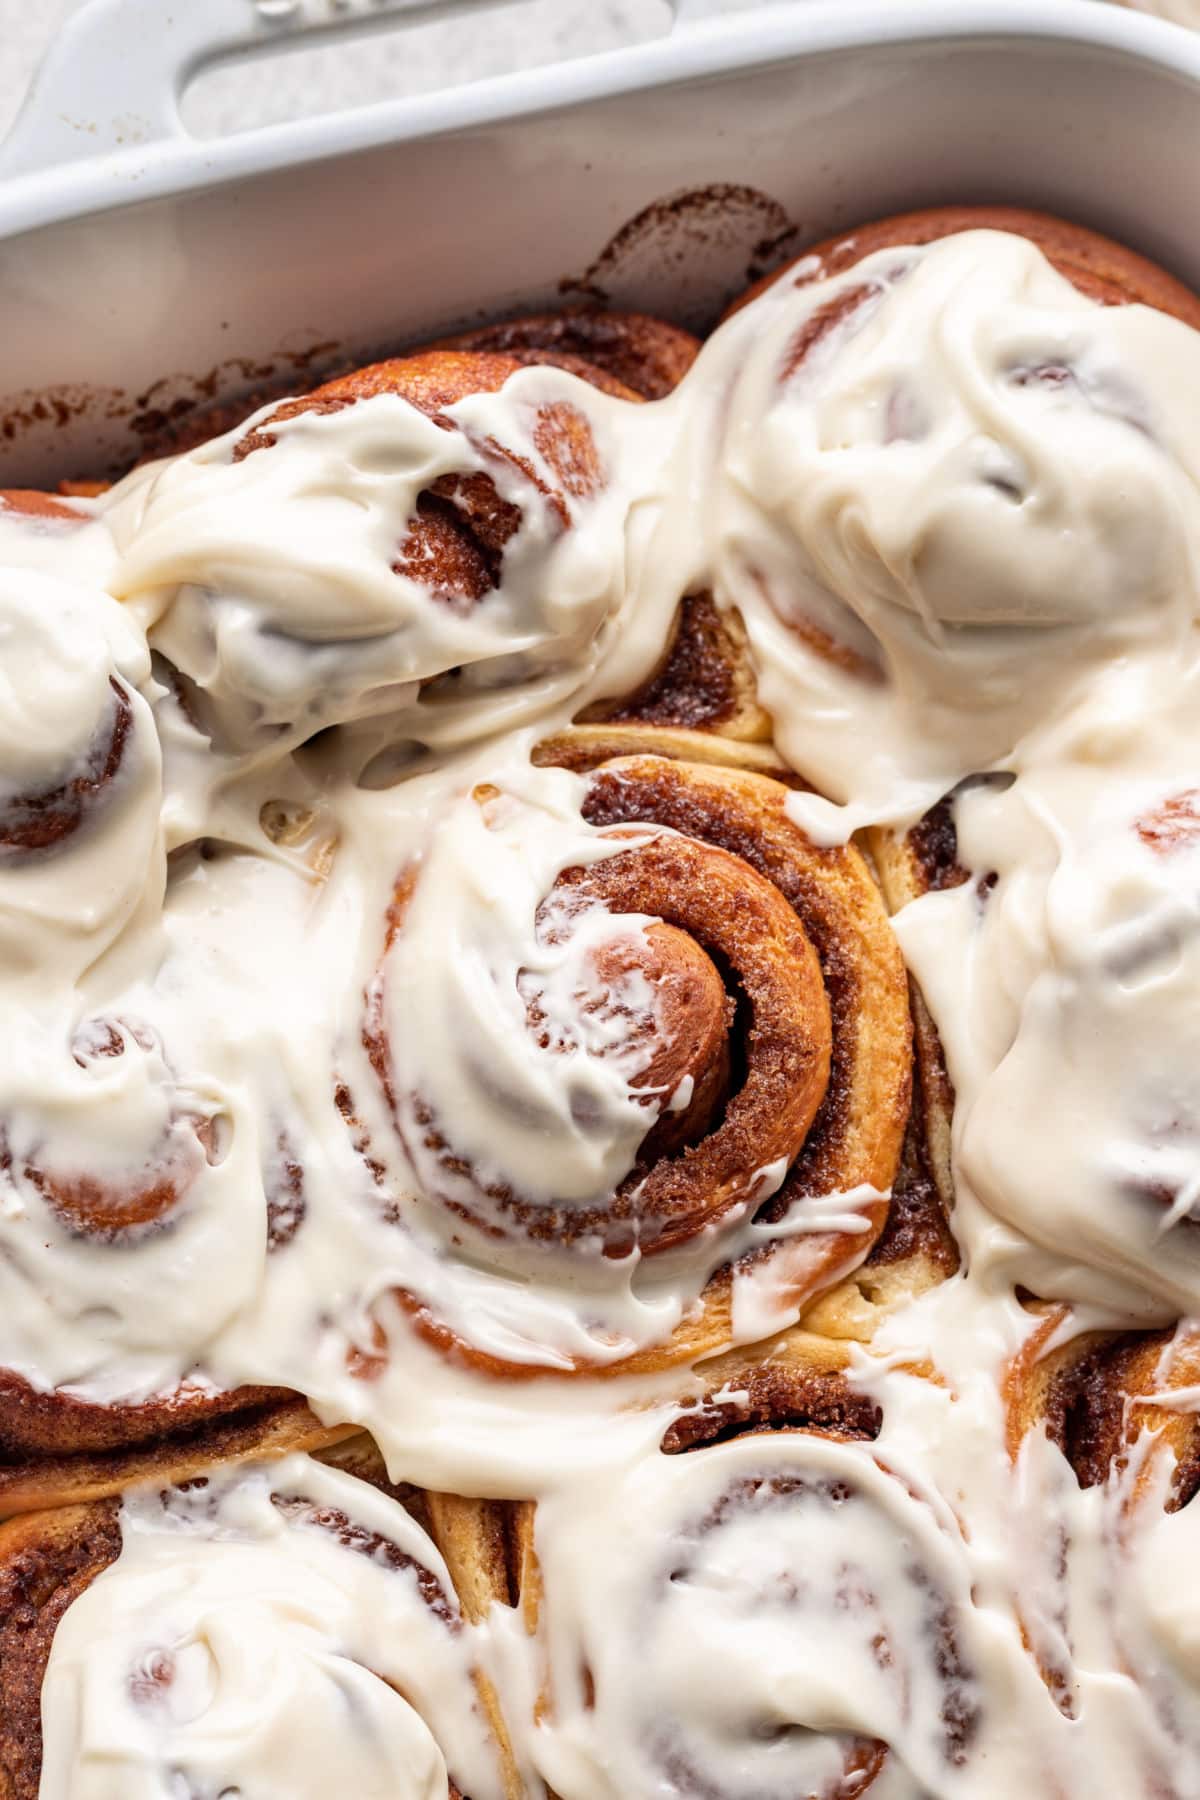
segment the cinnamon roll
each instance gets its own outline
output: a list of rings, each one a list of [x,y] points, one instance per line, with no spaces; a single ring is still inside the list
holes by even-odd
[[[253,1207],[253,1149],[245,1125],[213,1082],[204,1090],[181,1082],[156,1035],[136,1018],[100,1016],[82,1023],[64,1046],[53,1029],[23,1041],[24,1070],[7,1070],[0,1150],[3,1324],[0,1328],[0,1448],[9,1465],[0,1482],[24,1497],[116,1477],[145,1460],[153,1471],[164,1453],[188,1453],[188,1434],[212,1428],[231,1416],[271,1425],[282,1405],[301,1440],[322,1441],[322,1427],[280,1388],[252,1385],[226,1393],[197,1367],[212,1333],[254,1292],[267,1251],[265,1211]]]
[[[216,1795],[332,1788],[422,1795],[957,1800],[1016,1794],[1190,1800],[1200,1790],[1199,1659],[1189,1607],[1200,1532],[1200,1170],[1195,1096],[1200,692],[1200,303],[1132,252],[1038,214],[951,208],[882,222],[817,248],[736,307],[702,347],[659,322],[584,313],[516,320],[335,378],[103,493],[0,501],[0,992],[0,1511],[30,1513],[0,1534],[0,1793]]]
[[[1053,221],[952,211],[903,216],[819,250],[730,318],[705,351],[729,357],[735,371],[709,527],[718,603],[738,606],[749,634],[761,701],[776,718],[778,748],[826,797],[911,820],[963,778],[1003,757],[1058,697],[1080,689],[1108,657],[1177,634],[1191,531],[1191,426],[1179,401],[1179,370],[1195,357],[1197,305],[1183,289],[1139,258]]]
[[[6,938],[14,940],[19,919],[22,941],[7,952],[8,960],[33,963],[39,925],[46,946],[51,935],[86,937],[89,958],[102,953],[131,915],[141,895],[122,862],[153,863],[159,759],[157,741],[142,691],[150,673],[146,652],[111,598],[30,568],[7,568],[0,572],[0,616],[6,645],[0,701],[3,771],[0,781],[0,876],[5,888]],[[70,906],[67,869],[95,904]]]
[[[886,854],[899,897],[924,897],[906,913],[900,936],[941,1024],[960,1098],[954,1128],[958,1177],[987,1213],[1015,1225],[1030,1243],[1022,1279],[1033,1291],[1116,1304],[1127,1320],[1195,1310],[1200,1293],[1195,1207],[1195,1131],[1186,1078],[1193,1029],[1189,996],[1196,947],[1191,838],[1175,769],[1177,726],[1165,716],[1120,785],[1084,790],[1070,766],[969,785]],[[1009,1122],[1053,1081],[1068,1115],[1088,1122],[1070,1133],[1046,1132],[1029,1163],[1015,1164],[1007,1148]],[[976,969],[970,1015],[950,1006],[944,980],[966,961]],[[1012,1033],[1002,1055],[992,1050],[986,1034]],[[1071,930],[1059,927],[1064,908],[1071,908]],[[1019,845],[1019,863],[1000,849]]]
[[[1087,1723],[1095,1743],[1095,1768],[1106,1767],[1122,1790],[1183,1799],[1200,1771],[1200,1738],[1194,1728],[1197,1670],[1186,1605],[1174,1597],[1188,1592],[1200,1515],[1192,1504],[1200,1481],[1200,1444],[1195,1417],[1200,1352],[1194,1320],[1153,1333],[1081,1330],[1067,1308],[1041,1308],[1042,1318],[1009,1368],[1006,1385],[1010,1450],[1027,1490],[1044,1517],[1044,1562],[1026,1592],[1026,1630],[1048,1688],[1066,1718]],[[1113,1670],[1100,1694],[1096,1670]]]
[[[438,351],[376,364],[263,412],[223,439],[126,479],[103,503],[123,555],[113,585],[143,616],[152,643],[184,681],[198,716],[220,745],[289,749],[327,727],[387,716],[393,736],[446,743],[512,722],[580,685],[600,636],[621,604],[625,486],[613,456],[613,415],[638,397],[610,398],[576,377],[493,353]]]
[[[319,1781],[357,1793],[484,1797],[516,1794],[517,1779],[493,1691],[479,1668],[478,1628],[464,1618],[445,1563],[418,1519],[422,1497],[391,1486],[370,1449],[352,1444],[330,1463],[299,1457],[210,1474],[183,1487],[137,1490],[116,1501],[33,1515],[0,1528],[0,1629],[6,1677],[0,1707],[0,1776],[13,1800],[38,1795],[216,1794],[234,1788],[266,1794],[307,1792]]]
[[[660,1453],[620,1472],[616,1494],[592,1498],[578,1488],[542,1499],[527,1518],[529,1579],[537,1591],[526,1612],[542,1658],[545,1686],[527,1751],[555,1794],[587,1797],[636,1793],[794,1796],[967,1791],[991,1735],[981,1678],[987,1651],[957,1549],[955,1524],[934,1495],[915,1490],[875,1452],[880,1418],[838,1371],[810,1352],[753,1371],[746,1400],[683,1416]]]
[[[416,1193],[398,1200],[397,1221],[444,1244],[418,1285],[399,1296],[421,1335],[497,1375],[552,1368],[660,1366],[757,1329],[760,1316],[789,1315],[865,1255],[884,1227],[910,1105],[910,1030],[904,977],[871,875],[853,850],[819,850],[789,821],[786,789],[754,774],[645,757],[608,764],[584,779],[546,769],[457,797],[397,890],[380,967],[369,991],[364,1041],[383,1114],[361,1086],[342,1089],[340,1106],[385,1191],[396,1148],[415,1177]],[[443,962],[430,953],[434,936],[449,932],[461,959]],[[668,1284],[652,1306],[636,1292],[641,1275]],[[588,1295],[582,1315],[563,1312],[572,1292]],[[460,1261],[460,1280],[449,1279],[447,1255]],[[510,1280],[481,1281],[489,1264]]]

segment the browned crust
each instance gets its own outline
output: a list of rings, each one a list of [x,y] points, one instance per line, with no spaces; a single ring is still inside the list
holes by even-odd
[[[679,1454],[737,1436],[780,1430],[799,1430],[844,1441],[873,1441],[883,1424],[880,1409],[848,1376],[849,1354],[842,1344],[797,1328],[750,1350],[733,1351],[702,1363],[697,1372],[707,1385],[698,1398],[680,1410],[663,1435],[661,1447],[665,1454]]]
[[[1091,230],[1046,213],[1017,207],[960,205],[916,210],[876,220],[818,243],[745,291],[727,310],[732,314],[795,269],[797,286],[839,275],[876,251],[892,247],[927,244],[964,231],[986,229],[1016,234],[1035,243],[1055,268],[1082,292],[1103,304],[1143,303],[1200,329],[1200,298],[1159,266],[1117,242]]]
[[[41,1769],[41,1690],[54,1632],[67,1608],[117,1556],[121,1547],[116,1500],[27,1515],[0,1526],[0,1800],[37,1800]]]
[[[682,328],[646,315],[575,307],[556,314],[527,315],[435,340],[422,348],[499,352],[522,361],[544,362],[567,369],[595,382],[594,370],[646,400],[657,400],[671,392],[691,367],[701,346],[698,339]]]
[[[407,357],[393,358],[359,368],[331,379],[302,396],[282,402],[271,415],[243,437],[234,449],[235,461],[268,447],[274,442],[271,427],[307,413],[327,413],[382,394],[395,394],[432,420],[468,395],[498,391],[521,366],[512,357],[482,352],[432,351]]]
[[[168,1401],[149,1402],[142,1408],[90,1408],[97,1441],[80,1443],[71,1430],[81,1404],[61,1395],[33,1396],[50,1404],[41,1441],[27,1439],[0,1454],[0,1512],[10,1514],[97,1499],[147,1481],[167,1485],[192,1478],[219,1462],[230,1463],[324,1447],[352,1434],[356,1427],[323,1425],[299,1396],[265,1388],[198,1396],[194,1408]],[[126,1434],[130,1414],[138,1415],[133,1439]],[[66,1411],[55,1411],[54,1401],[65,1402]]]
[[[85,523],[88,515],[66,500],[38,490],[24,489],[0,489],[0,515],[9,512],[33,519],[58,521],[74,524]]]
[[[519,366],[540,363],[561,367],[615,397],[657,399],[671,391],[695,358],[700,344],[691,334],[672,324],[646,316],[591,309],[569,309],[563,313],[531,315],[422,343],[403,353],[409,357],[442,350],[497,353]],[[239,399],[197,409],[178,419],[169,419],[148,445],[145,458],[185,453],[236,428],[266,404],[310,393],[313,387],[282,380],[267,387],[251,390]],[[62,493],[90,494],[104,490],[105,482],[60,483]],[[344,365],[325,380],[341,379],[348,373]]]

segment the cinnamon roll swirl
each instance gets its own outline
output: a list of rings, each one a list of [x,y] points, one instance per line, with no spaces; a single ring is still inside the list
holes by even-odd
[[[0,1529],[4,1693],[0,1703],[0,1779],[12,1800],[51,1795],[213,1794],[234,1788],[279,1795],[309,1791],[318,1780],[355,1792],[438,1797],[515,1795],[517,1779],[493,1692],[478,1666],[478,1630],[463,1617],[445,1562],[418,1520],[422,1498],[390,1486],[374,1453],[355,1444],[323,1464],[302,1456],[210,1474],[183,1487],[131,1492],[122,1500],[34,1515]]]
[[[382,962],[369,993],[364,1042],[385,1110],[417,1189],[396,1211],[409,1229],[431,1229],[463,1265],[457,1293],[443,1252],[403,1302],[420,1332],[480,1368],[508,1375],[541,1367],[632,1367],[689,1357],[759,1328],[759,1317],[794,1312],[867,1252],[883,1228],[910,1107],[910,1030],[904,977],[872,878],[854,851],[816,849],[789,820],[786,789],[752,774],[646,757],[608,764],[586,778],[533,770],[507,790],[485,785],[456,800],[396,893]],[[344,1087],[339,1103],[386,1190],[390,1152],[364,1090]],[[561,1308],[572,1290],[585,1292],[600,1329],[566,1328]],[[627,1284],[641,1269],[669,1286],[645,1315]],[[480,1284],[477,1264],[522,1276],[520,1309],[508,1284]],[[463,950],[458,963],[430,956],[431,933],[448,931]],[[486,1306],[503,1306],[504,1332],[487,1334]],[[663,1300],[673,1293],[674,1329],[663,1330]]]
[[[152,904],[163,875],[158,841],[159,747],[143,689],[149,677],[149,660],[143,645],[111,597],[30,568],[0,570],[0,623],[5,643],[0,696],[0,953],[12,974],[66,981],[108,951],[139,912]]]
[[[196,1367],[214,1330],[255,1292],[266,1250],[266,1219],[251,1204],[253,1146],[215,1083],[196,1088],[180,1081],[155,1034],[136,1019],[101,1016],[80,1024],[65,1048],[50,1031],[43,1042],[25,1037],[23,1075],[8,1071],[0,1144],[3,1324],[0,1328],[0,1449],[9,1466],[0,1477],[13,1506],[75,1482],[114,1481],[145,1458],[152,1471],[174,1450],[188,1453],[188,1436],[236,1415],[270,1425],[283,1405],[301,1439],[322,1442],[322,1427],[283,1390],[256,1385],[224,1393]]]
[[[151,642],[184,681],[198,715],[220,745],[289,749],[327,727],[386,716],[394,736],[453,742],[544,707],[582,681],[597,639],[622,601],[624,482],[612,455],[610,415],[638,397],[611,398],[574,376],[493,353],[441,350],[372,365],[261,413],[222,440],[128,478],[105,502],[106,516],[123,551],[114,589],[146,618]]]
[[[1082,1489],[1091,1489],[1129,1474],[1140,1496],[1153,1486],[1167,1511],[1178,1511],[1200,1490],[1200,1420],[1196,1408],[1200,1357],[1200,1340],[1191,1321],[1154,1331],[1078,1331],[1066,1309],[1052,1308],[1012,1364],[1007,1380],[1010,1449],[1015,1457],[1028,1434],[1039,1431],[1061,1452]]]
[[[594,1504],[578,1489],[542,1500],[527,1520],[530,1576],[538,1592],[527,1614],[543,1659],[545,1688],[528,1751],[555,1794],[596,1796],[635,1793],[810,1796],[968,1792],[972,1768],[985,1753],[984,1639],[957,1551],[957,1529],[934,1495],[913,1490],[874,1450],[879,1415],[820,1355],[794,1355],[744,1373],[746,1397],[683,1413],[660,1454],[622,1472],[616,1499]]]

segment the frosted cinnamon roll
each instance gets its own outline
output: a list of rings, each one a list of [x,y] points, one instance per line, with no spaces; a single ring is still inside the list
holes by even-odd
[[[55,1031],[21,1037],[21,1071],[6,1069],[0,1127],[0,1486],[7,1508],[34,1505],[74,1492],[110,1491],[144,1469],[154,1473],[196,1449],[188,1434],[221,1434],[232,1419],[243,1434],[290,1432],[285,1442],[319,1443],[329,1436],[300,1401],[279,1387],[253,1385],[227,1390],[202,1370],[209,1344],[258,1290],[269,1245],[269,1225],[252,1135],[233,1098],[213,1082],[187,1084],[172,1066],[164,1045],[142,1020],[112,1014],[85,1020],[64,1045]]]
[[[607,765],[585,779],[544,768],[439,801],[440,823],[400,876],[363,1033],[372,1077],[345,1083],[339,1101],[361,1152],[395,1202],[398,1221],[444,1245],[402,1298],[419,1332],[469,1362],[499,1374],[673,1360],[759,1330],[760,1318],[789,1313],[864,1257],[884,1225],[910,1103],[910,1031],[904,978],[869,871],[853,850],[817,850],[787,819],[787,790],[756,775],[642,757]],[[433,946],[449,937],[457,953],[438,958]],[[411,1169],[416,1192],[403,1195],[404,1167]]]
[[[1115,247],[1025,214],[997,220],[961,213],[906,216],[821,251],[729,319],[703,352],[729,374],[710,532],[717,601],[739,606],[780,749],[828,797],[854,803],[859,817],[914,817],[963,777],[1010,754],[1025,732],[1060,707],[1105,660],[1156,645],[1178,649],[1191,623],[1196,549],[1195,488],[1200,452],[1194,416],[1180,398],[1200,357],[1196,303],[1176,284]]]
[[[110,951],[135,921],[150,914],[162,891],[163,863],[159,834],[160,754],[148,703],[142,692],[149,680],[149,658],[139,637],[110,596],[29,568],[0,568],[0,628],[4,646],[0,678],[0,964],[15,993],[26,983],[41,1002],[50,987],[68,988],[75,977]]]
[[[444,1560],[374,1462],[352,1459],[353,1474],[300,1456],[214,1475],[183,1488],[136,1491],[115,1502],[31,1516],[0,1533],[5,1690],[0,1709],[0,1754],[10,1796],[205,1796],[232,1791],[291,1795],[323,1785],[358,1794],[493,1797],[517,1791],[491,1690],[478,1674],[476,1632],[463,1617]]]
[[[962,1227],[983,1250],[995,1217],[1018,1229],[1027,1247],[1009,1256],[1026,1286],[1047,1296],[1099,1301],[1131,1323],[1195,1311],[1200,1300],[1196,1136],[1186,1071],[1191,1065],[1198,936],[1195,912],[1195,842],[1188,788],[1179,784],[1181,749],[1194,700],[1194,676],[1181,676],[1178,694],[1168,699],[1153,666],[1136,677],[1121,667],[1059,738],[1059,755],[1029,768],[1018,781],[973,783],[947,808],[933,863],[908,869],[928,890],[898,921],[899,935],[939,1023],[957,1096],[954,1132],[959,1189],[970,1197]],[[1121,717],[1135,679],[1155,695],[1156,724],[1126,737]],[[1013,1120],[1025,1119],[1025,1157],[1013,1155]],[[1058,1118],[1045,1114],[1040,1096],[1057,1096]]]
[[[221,746],[291,748],[326,727],[387,716],[392,737],[444,743],[483,732],[549,705],[583,680],[600,636],[621,604],[627,481],[636,471],[613,456],[613,420],[635,396],[613,400],[573,376],[494,354],[441,351],[374,365],[256,415],[246,426],[171,462],[134,473],[102,502],[122,553],[113,588],[147,626],[151,643],[179,672],[201,721]]]
[[[544,1660],[545,1689],[527,1751],[554,1793],[587,1799],[653,1791],[734,1796],[966,1793],[996,1739],[983,1682],[988,1636],[975,1612],[955,1522],[934,1494],[911,1487],[873,1449],[878,1422],[843,1386],[841,1407],[803,1423],[804,1400],[778,1391],[779,1413],[763,1403],[757,1425],[719,1442],[700,1438],[687,1453],[651,1456],[624,1470],[613,1494],[574,1489],[539,1501],[531,1526],[538,1592],[531,1619]]]

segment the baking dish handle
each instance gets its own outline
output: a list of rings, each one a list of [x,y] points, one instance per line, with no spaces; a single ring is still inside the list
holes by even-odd
[[[216,60],[282,49],[302,38],[313,40],[426,21],[496,4],[496,0],[89,0],[59,31],[32,84],[10,135],[0,146],[0,179],[35,173],[64,164],[101,157],[140,158],[155,144],[186,136],[178,105],[184,88],[200,69]],[[713,0],[671,0],[674,29],[685,28],[714,10]]]

